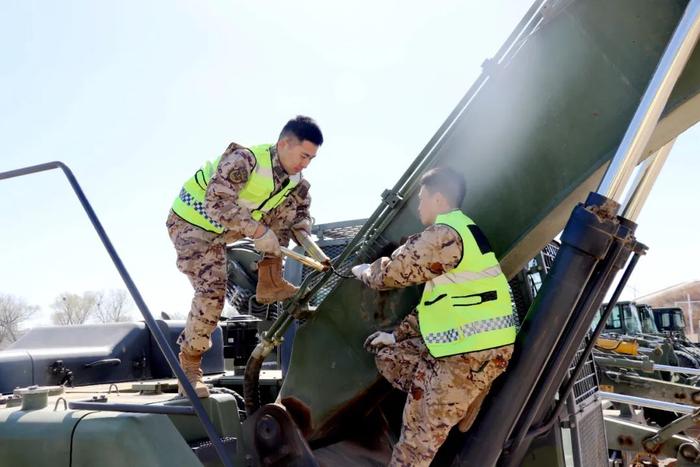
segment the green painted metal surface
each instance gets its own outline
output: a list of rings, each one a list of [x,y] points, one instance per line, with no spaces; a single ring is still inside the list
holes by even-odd
[[[46,408],[33,411],[22,411],[19,407],[0,409],[0,466],[65,467],[121,466],[138,467],[176,466],[189,467],[203,467],[188,443],[207,441],[207,436],[198,418],[194,416],[154,414],[123,413],[107,411],[87,411],[65,410],[53,397]],[[236,401],[231,395],[215,394],[202,402],[218,433],[225,437],[234,437],[242,441],[241,425]],[[133,403],[153,403],[153,397],[161,398],[169,396],[125,395]],[[188,401],[180,398],[164,401],[165,405],[188,405]],[[235,462],[239,465],[245,465],[245,453],[239,448]],[[94,394],[95,387],[83,387],[84,398]],[[204,467],[213,467],[221,465],[216,459]],[[59,410],[53,410],[55,404]]]
[[[219,433],[223,436],[241,439],[242,435],[241,426],[241,421],[239,417],[237,404],[232,397],[225,395],[213,395],[206,399],[202,399],[202,403],[205,409],[211,418],[213,424]],[[197,417],[181,415],[171,415],[170,419],[173,423],[183,438],[188,442],[205,439],[207,435]],[[176,399],[164,405],[183,406],[190,406],[189,401],[182,399]]]
[[[0,410],[0,465],[15,466],[35,466],[70,467],[71,433],[80,420],[89,413],[84,411],[54,412],[47,410],[28,412],[21,411],[17,408]]]
[[[94,466],[115,467],[129,466],[134,467],[167,467],[171,466],[198,467],[202,465],[166,415],[140,414],[119,414],[111,412],[99,412],[87,415],[77,426],[73,437],[72,454],[73,462],[71,467],[90,467]]]
[[[627,127],[659,59],[685,7],[685,1],[623,0],[593,0],[573,2],[547,19],[520,45],[516,53],[497,68],[444,138],[430,165],[446,165],[463,174],[469,187],[463,209],[482,227],[500,258],[505,272],[511,277],[561,230],[573,206],[596,188]],[[317,314],[300,328],[295,340],[290,368],[281,396],[307,408],[312,438],[320,438],[340,423],[346,423],[348,413],[360,418],[371,403],[365,395],[378,376],[371,356],[362,349],[363,340],[372,330],[393,325],[417,303],[418,288],[379,293],[361,287],[357,281],[343,280],[320,305]],[[696,98],[700,87],[700,56],[696,51],[676,87],[646,153],[651,153],[700,119]],[[405,193],[407,200],[381,234],[384,241],[372,246],[389,251],[406,236],[422,230],[416,217],[417,194],[415,190]]]

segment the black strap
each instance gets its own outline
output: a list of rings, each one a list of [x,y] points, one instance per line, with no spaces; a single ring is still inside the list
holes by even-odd
[[[496,290],[492,290],[484,292],[475,294],[460,296],[454,296],[451,298],[456,299],[478,298],[481,300],[475,303],[461,304],[453,304],[453,306],[458,307],[462,307],[479,305],[491,301],[496,301],[498,297]]]
[[[434,304],[448,296],[445,294],[444,293],[432,300],[426,301],[424,303],[425,306],[429,306]]]
[[[289,178],[284,181],[281,186],[279,190],[275,191],[274,188],[274,177],[273,179],[273,191],[268,198],[259,205],[255,210],[258,211],[262,210],[263,207],[275,196],[279,193],[285,190],[285,188],[289,185],[290,181],[290,179]]]
[[[200,169],[195,173],[194,178],[195,181],[202,190],[206,191],[208,184],[205,177],[204,173],[202,169]],[[200,173],[203,180],[203,184],[201,183],[200,183],[199,179]]]
[[[475,224],[467,225],[479,248],[481,253],[484,255],[493,251],[493,250],[487,238],[479,227]]]

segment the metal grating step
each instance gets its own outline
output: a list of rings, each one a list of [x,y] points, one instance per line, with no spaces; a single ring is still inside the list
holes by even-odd
[[[190,443],[190,446],[197,457],[203,464],[205,464],[219,460],[219,458],[214,446],[211,441],[207,440]],[[237,438],[233,437],[222,437],[221,441],[226,451],[231,458],[233,458],[237,451]]]

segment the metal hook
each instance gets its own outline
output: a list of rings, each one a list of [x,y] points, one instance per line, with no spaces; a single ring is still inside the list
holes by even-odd
[[[63,401],[64,406],[64,410],[67,410],[67,402],[65,398],[63,397],[59,397],[56,401],[54,408],[54,411],[57,411],[58,406],[59,402]]]

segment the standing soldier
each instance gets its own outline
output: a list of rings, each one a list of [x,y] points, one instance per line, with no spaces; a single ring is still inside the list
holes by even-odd
[[[429,170],[422,178],[418,211],[421,222],[428,227],[421,233],[411,237],[389,257],[382,257],[373,263],[355,266],[352,271],[366,286],[382,290],[425,283],[424,292],[416,309],[405,318],[393,332],[375,332],[366,339],[365,347],[376,354],[375,360],[379,371],[392,385],[408,394],[400,438],[394,449],[390,466],[428,466],[450,431],[457,423],[462,431],[468,429],[492,383],[505,369],[511,356],[516,332],[508,284],[484,234],[460,209],[465,193],[465,183],[460,175],[445,168]]]
[[[257,302],[270,303],[290,298],[298,289],[283,279],[280,245],[287,246],[291,235],[299,231],[309,233],[311,228],[309,184],[302,176],[301,172],[315,156],[324,138],[316,123],[309,117],[297,116],[285,125],[276,144],[265,144],[246,148],[232,142],[221,157],[212,162],[207,162],[186,182],[174,202],[166,224],[177,253],[177,268],[188,276],[195,290],[185,328],[178,340],[180,347],[179,360],[188,379],[193,385],[199,397],[208,397],[209,390],[202,380],[201,360],[203,353],[211,347],[210,336],[218,323],[224,304],[227,282],[225,245],[245,237],[254,239],[255,247],[263,256],[258,265]],[[179,387],[180,395],[185,391]]]

